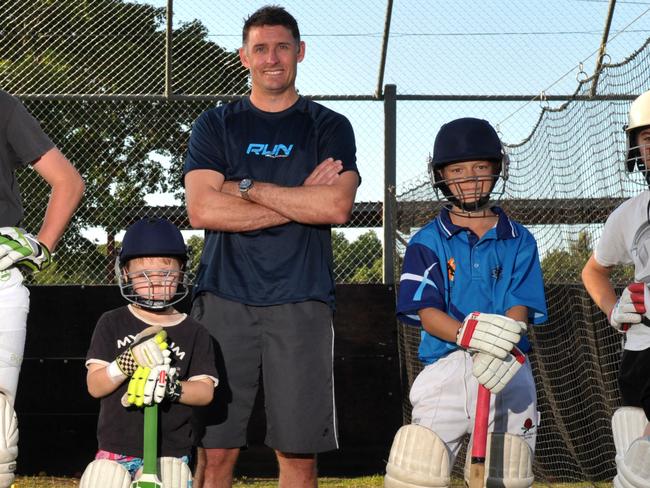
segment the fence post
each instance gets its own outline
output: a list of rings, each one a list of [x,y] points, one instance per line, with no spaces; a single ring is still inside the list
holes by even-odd
[[[173,92],[172,83],[172,71],[173,67],[172,54],[173,32],[173,0],[167,0],[166,15],[166,33],[165,40],[166,38],[165,49],[165,81],[164,96],[168,99],[172,96]]]
[[[384,121],[385,125],[384,134],[384,190],[383,213],[383,284],[394,285],[395,227],[395,207],[396,169],[396,85],[389,84],[384,86]]]

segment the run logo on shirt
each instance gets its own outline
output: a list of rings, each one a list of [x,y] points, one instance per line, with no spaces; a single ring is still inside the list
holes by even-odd
[[[290,155],[293,148],[293,144],[288,145],[281,144],[277,144],[271,149],[269,149],[268,144],[254,143],[250,143],[246,151],[246,154],[252,154],[259,155],[267,157],[276,158],[282,158],[287,157]]]

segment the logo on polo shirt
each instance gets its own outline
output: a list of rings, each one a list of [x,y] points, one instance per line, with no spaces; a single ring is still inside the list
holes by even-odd
[[[498,280],[500,277],[502,273],[502,268],[501,266],[497,266],[491,270],[491,276],[496,280]]]
[[[448,280],[453,283],[455,277],[456,265],[455,260],[452,256],[447,262],[447,266]]]
[[[256,143],[250,143],[246,151],[246,154],[253,154],[273,158],[284,158],[289,156],[293,148],[293,144],[288,145],[281,144],[277,144],[270,148],[268,144]]]

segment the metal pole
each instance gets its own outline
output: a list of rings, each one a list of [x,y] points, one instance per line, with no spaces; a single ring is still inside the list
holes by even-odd
[[[384,184],[383,227],[383,283],[389,285],[394,285],[395,228],[394,216],[395,202],[396,172],[396,85],[390,84],[384,87],[384,104],[385,126],[384,135],[385,139]]]
[[[609,33],[616,3],[616,0],[610,0],[609,3],[608,11],[605,28],[603,33],[597,61],[595,68],[592,84],[589,95],[594,96],[597,90],[597,86],[602,66],[602,62],[606,53],[606,47],[608,40]]]
[[[170,98],[173,93],[172,90],[172,54],[173,20],[173,0],[167,0],[166,21],[166,29],[165,60],[165,83],[164,94],[166,98]]]
[[[392,13],[393,0],[387,0],[387,5],[384,28],[382,43],[381,57],[380,61],[377,87],[374,95],[379,99],[381,96],[381,91],[384,81],[385,66],[386,62],[387,50],[390,33],[390,29]]]

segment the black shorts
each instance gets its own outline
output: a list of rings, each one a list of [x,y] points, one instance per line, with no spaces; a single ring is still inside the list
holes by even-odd
[[[337,425],[334,402],[333,361],[333,348],[334,336],[331,310],[327,304],[315,301],[269,306],[250,306],[224,299],[209,293],[202,293],[193,301],[192,316],[203,324],[217,342],[220,382],[212,405],[199,410],[199,421],[204,424],[204,431],[199,445],[208,448],[237,448],[247,445],[247,427],[259,386],[260,370],[263,386],[267,428],[265,442],[271,448],[288,453],[318,453],[338,448]]]
[[[631,406],[643,408],[647,418],[650,419],[650,348],[640,351],[636,351],[624,350],[619,373],[619,384],[624,406]]]

